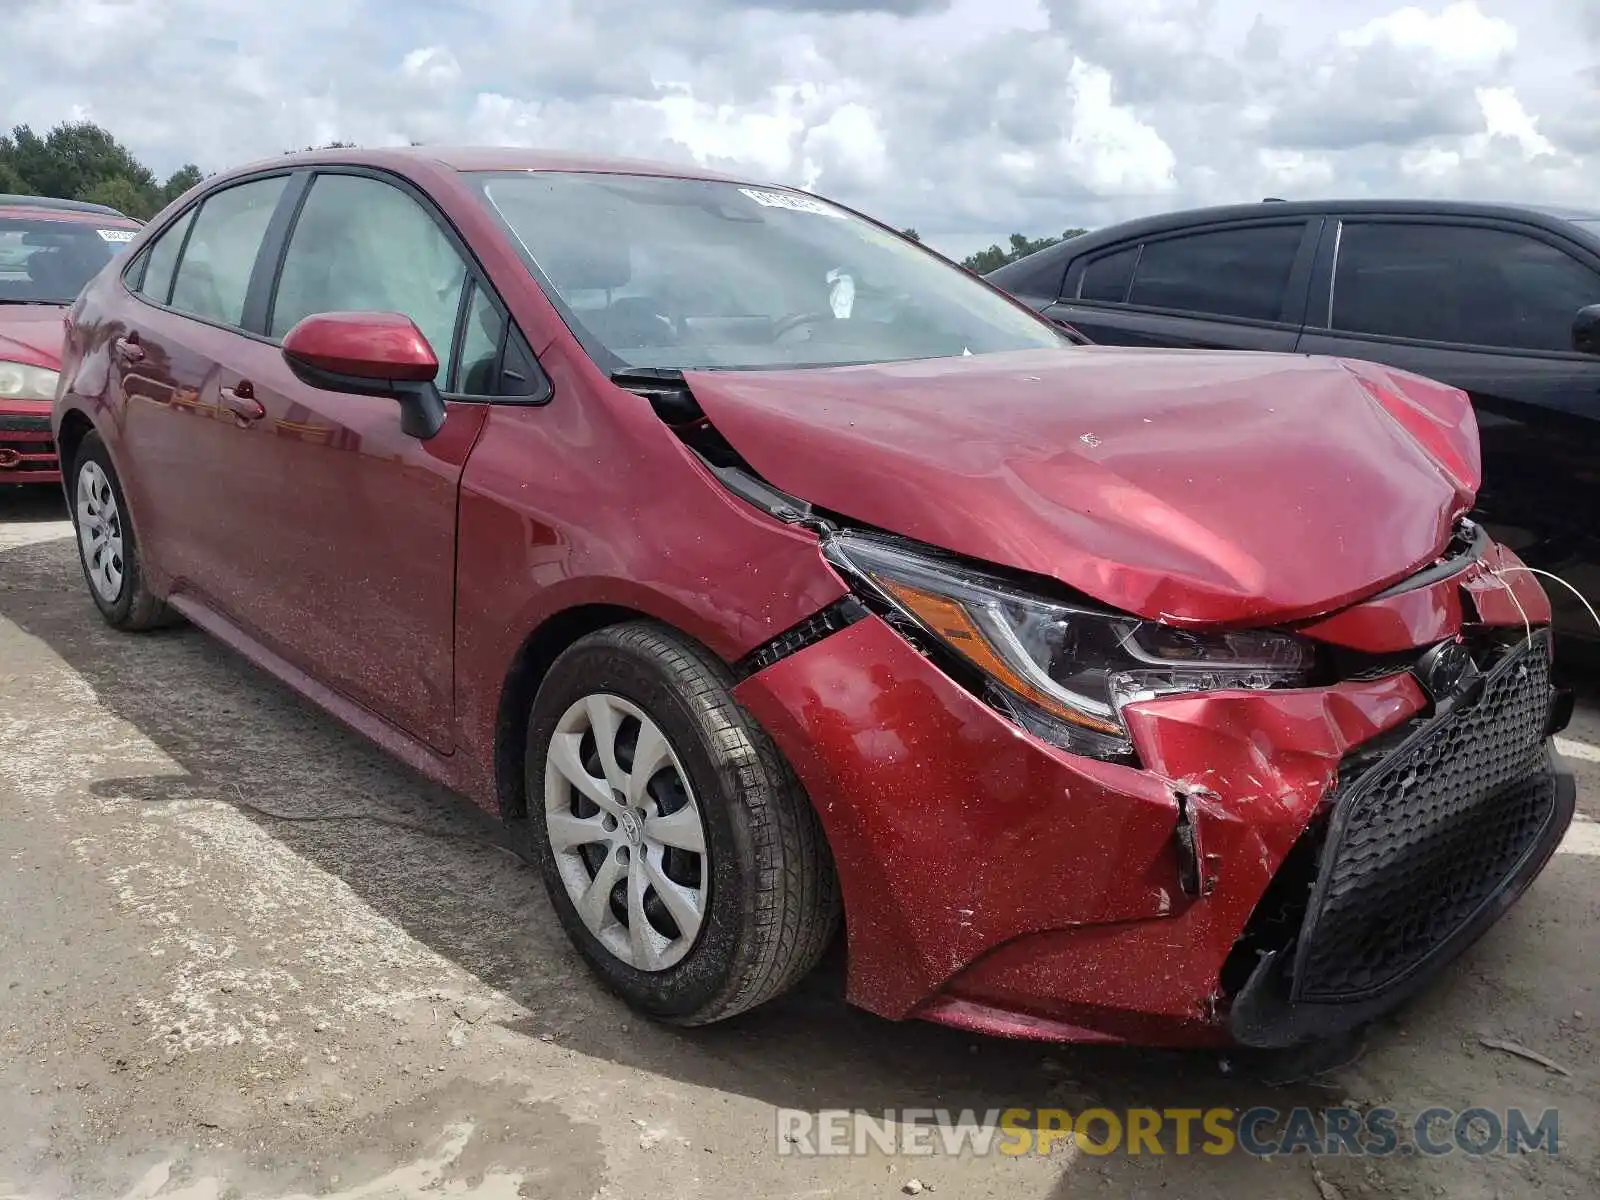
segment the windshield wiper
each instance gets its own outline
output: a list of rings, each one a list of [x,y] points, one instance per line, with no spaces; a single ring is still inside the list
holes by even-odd
[[[68,306],[73,302],[69,300],[27,299],[0,297],[0,305],[14,305],[23,306],[27,305],[46,306]]]

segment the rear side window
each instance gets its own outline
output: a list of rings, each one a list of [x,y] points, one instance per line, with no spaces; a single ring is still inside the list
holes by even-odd
[[[164,305],[170,302],[175,271],[187,232],[194,219],[196,209],[190,209],[186,214],[155,239],[146,253],[141,270],[142,279],[137,290],[152,301]]]
[[[1079,299],[1120,303],[1126,301],[1139,249],[1135,246],[1091,260],[1085,268],[1079,287]]]
[[[1343,225],[1334,288],[1332,325],[1341,331],[1499,348],[1551,351],[1571,351],[1571,325],[1578,309],[1600,301],[1600,275],[1557,247],[1530,236],[1492,227],[1365,222]]]
[[[1139,259],[1128,300],[1130,304],[1210,315],[1272,321],[1281,318],[1289,279],[1302,239],[1304,222],[1215,231],[1146,243]]]
[[[195,219],[178,267],[170,301],[172,307],[194,316],[232,326],[242,325],[246,297],[253,268],[265,231],[287,180],[286,175],[236,185],[205,198]]]

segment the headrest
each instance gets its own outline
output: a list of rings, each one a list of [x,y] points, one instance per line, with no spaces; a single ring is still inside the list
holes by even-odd
[[[81,282],[80,273],[74,269],[64,248],[58,246],[48,249],[36,250],[26,258],[25,263],[30,280],[52,298],[63,298],[69,293],[75,295]]]
[[[494,197],[496,203],[504,203],[508,222],[521,235],[539,267],[560,292],[619,288],[631,281],[632,269],[628,229],[619,212],[596,201],[587,187],[576,194],[551,187],[519,204],[518,199]]]
[[[632,273],[629,246],[624,239],[607,237],[605,231],[594,226],[580,230],[563,230],[535,251],[536,262],[559,291],[615,289],[628,284]]]

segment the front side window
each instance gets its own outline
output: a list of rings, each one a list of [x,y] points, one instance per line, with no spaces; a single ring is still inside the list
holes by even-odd
[[[170,305],[184,313],[229,326],[241,326],[249,284],[259,249],[287,177],[279,176],[232,186],[206,197],[196,215],[173,283]]]
[[[1293,265],[1302,241],[1304,222],[1221,230],[1149,242],[1143,247],[1127,301],[1138,306],[1170,309],[1205,315],[1272,321],[1281,319]]]
[[[875,225],[805,193],[713,181],[593,173],[521,172],[472,175],[486,202],[521,248],[586,350],[610,369],[634,367],[760,369],[906,360],[1042,348],[1071,348],[1049,325],[962,270]]]
[[[1492,227],[1391,222],[1351,222],[1342,227],[1334,286],[1332,325],[1340,331],[1498,348],[1550,351],[1571,351],[1571,327],[1578,309],[1600,301],[1600,275],[1555,246],[1532,237]]]
[[[108,218],[100,225],[71,220],[31,216],[8,216],[0,212],[0,304],[36,304],[69,305],[92,278],[124,249],[138,230],[119,219]]]
[[[290,238],[272,308],[270,334],[280,338],[306,316],[332,311],[395,312],[408,316],[426,337],[442,365],[440,384],[446,384],[457,316],[467,278],[466,264],[429,214],[405,192],[383,181],[361,176],[329,174],[315,178]]]

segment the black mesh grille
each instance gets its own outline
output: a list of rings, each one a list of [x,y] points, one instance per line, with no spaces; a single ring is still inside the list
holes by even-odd
[[[1548,654],[1541,638],[1494,668],[1477,703],[1438,719],[1339,790],[1318,881],[1298,945],[1293,978],[1295,1000],[1342,1002],[1373,994],[1400,981],[1495,894],[1531,848],[1554,811],[1556,785],[1544,744],[1552,692]]]
[[[0,431],[35,432],[48,432],[51,427],[49,415],[41,414],[0,414]]]

